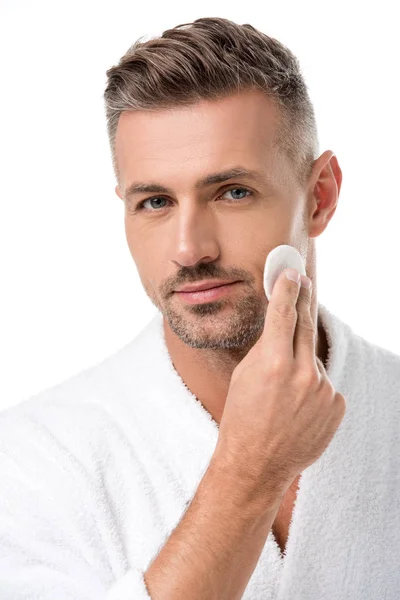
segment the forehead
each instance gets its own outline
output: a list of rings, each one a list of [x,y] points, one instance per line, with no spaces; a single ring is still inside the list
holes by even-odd
[[[115,147],[117,161],[123,184],[127,184],[134,179],[166,177],[177,171],[184,172],[213,172],[226,165],[241,164],[263,167],[272,170],[277,156],[275,145],[275,135],[279,122],[279,112],[274,102],[259,90],[252,90],[214,101],[201,101],[189,106],[149,111],[125,111],[121,113],[117,129]]]

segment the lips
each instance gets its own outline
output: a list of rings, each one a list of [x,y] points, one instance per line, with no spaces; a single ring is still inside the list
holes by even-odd
[[[236,282],[231,282],[227,284],[220,285],[200,291],[198,290],[194,292],[176,292],[177,296],[181,298],[185,304],[200,304],[212,302],[219,300],[227,296],[231,293],[235,293],[233,291],[240,282],[238,281]]]
[[[197,284],[185,286],[174,291],[184,293],[192,292],[196,292],[203,291],[235,283],[235,281],[226,281],[217,280],[213,281],[209,281]]]

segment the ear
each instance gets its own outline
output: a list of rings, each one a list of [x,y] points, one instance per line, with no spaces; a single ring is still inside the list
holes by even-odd
[[[117,184],[117,186],[115,188],[115,192],[120,199],[122,200],[124,199],[119,187],[119,184]]]
[[[310,179],[308,197],[309,214],[308,221],[308,237],[318,237],[326,228],[332,218],[337,206],[342,180],[342,172],[335,154],[331,151],[327,150],[315,161]]]

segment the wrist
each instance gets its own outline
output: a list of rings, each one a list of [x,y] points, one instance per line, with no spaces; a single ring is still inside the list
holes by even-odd
[[[261,477],[252,476],[248,470],[237,461],[235,461],[231,455],[217,447],[210,462],[207,472],[210,484],[217,487],[222,499],[228,498],[231,503],[243,513],[244,511],[248,513],[249,517],[262,518],[266,515],[277,512],[285,493],[285,488],[283,484],[271,478],[265,483]]]

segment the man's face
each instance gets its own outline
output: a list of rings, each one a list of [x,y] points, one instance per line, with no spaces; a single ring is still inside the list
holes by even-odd
[[[116,155],[121,177],[115,192],[125,200],[125,228],[128,245],[147,295],[163,315],[167,326],[185,343],[194,348],[229,349],[241,350],[254,344],[262,333],[267,302],[263,287],[263,272],[267,255],[276,245],[289,244],[298,247],[305,258],[308,240],[303,219],[306,208],[306,190],[300,189],[294,178],[292,164],[273,146],[278,124],[278,111],[274,104],[260,91],[248,91],[217,101],[202,101],[190,107],[155,111],[122,112],[116,136]],[[217,300],[191,304],[173,290],[188,284],[198,283],[208,279],[242,280]],[[198,188],[195,183],[206,176],[233,168],[240,167],[259,172],[257,179],[241,176]],[[139,193],[125,196],[130,186],[136,182],[155,183],[170,189],[169,193]],[[144,207],[137,206],[144,201]]]

